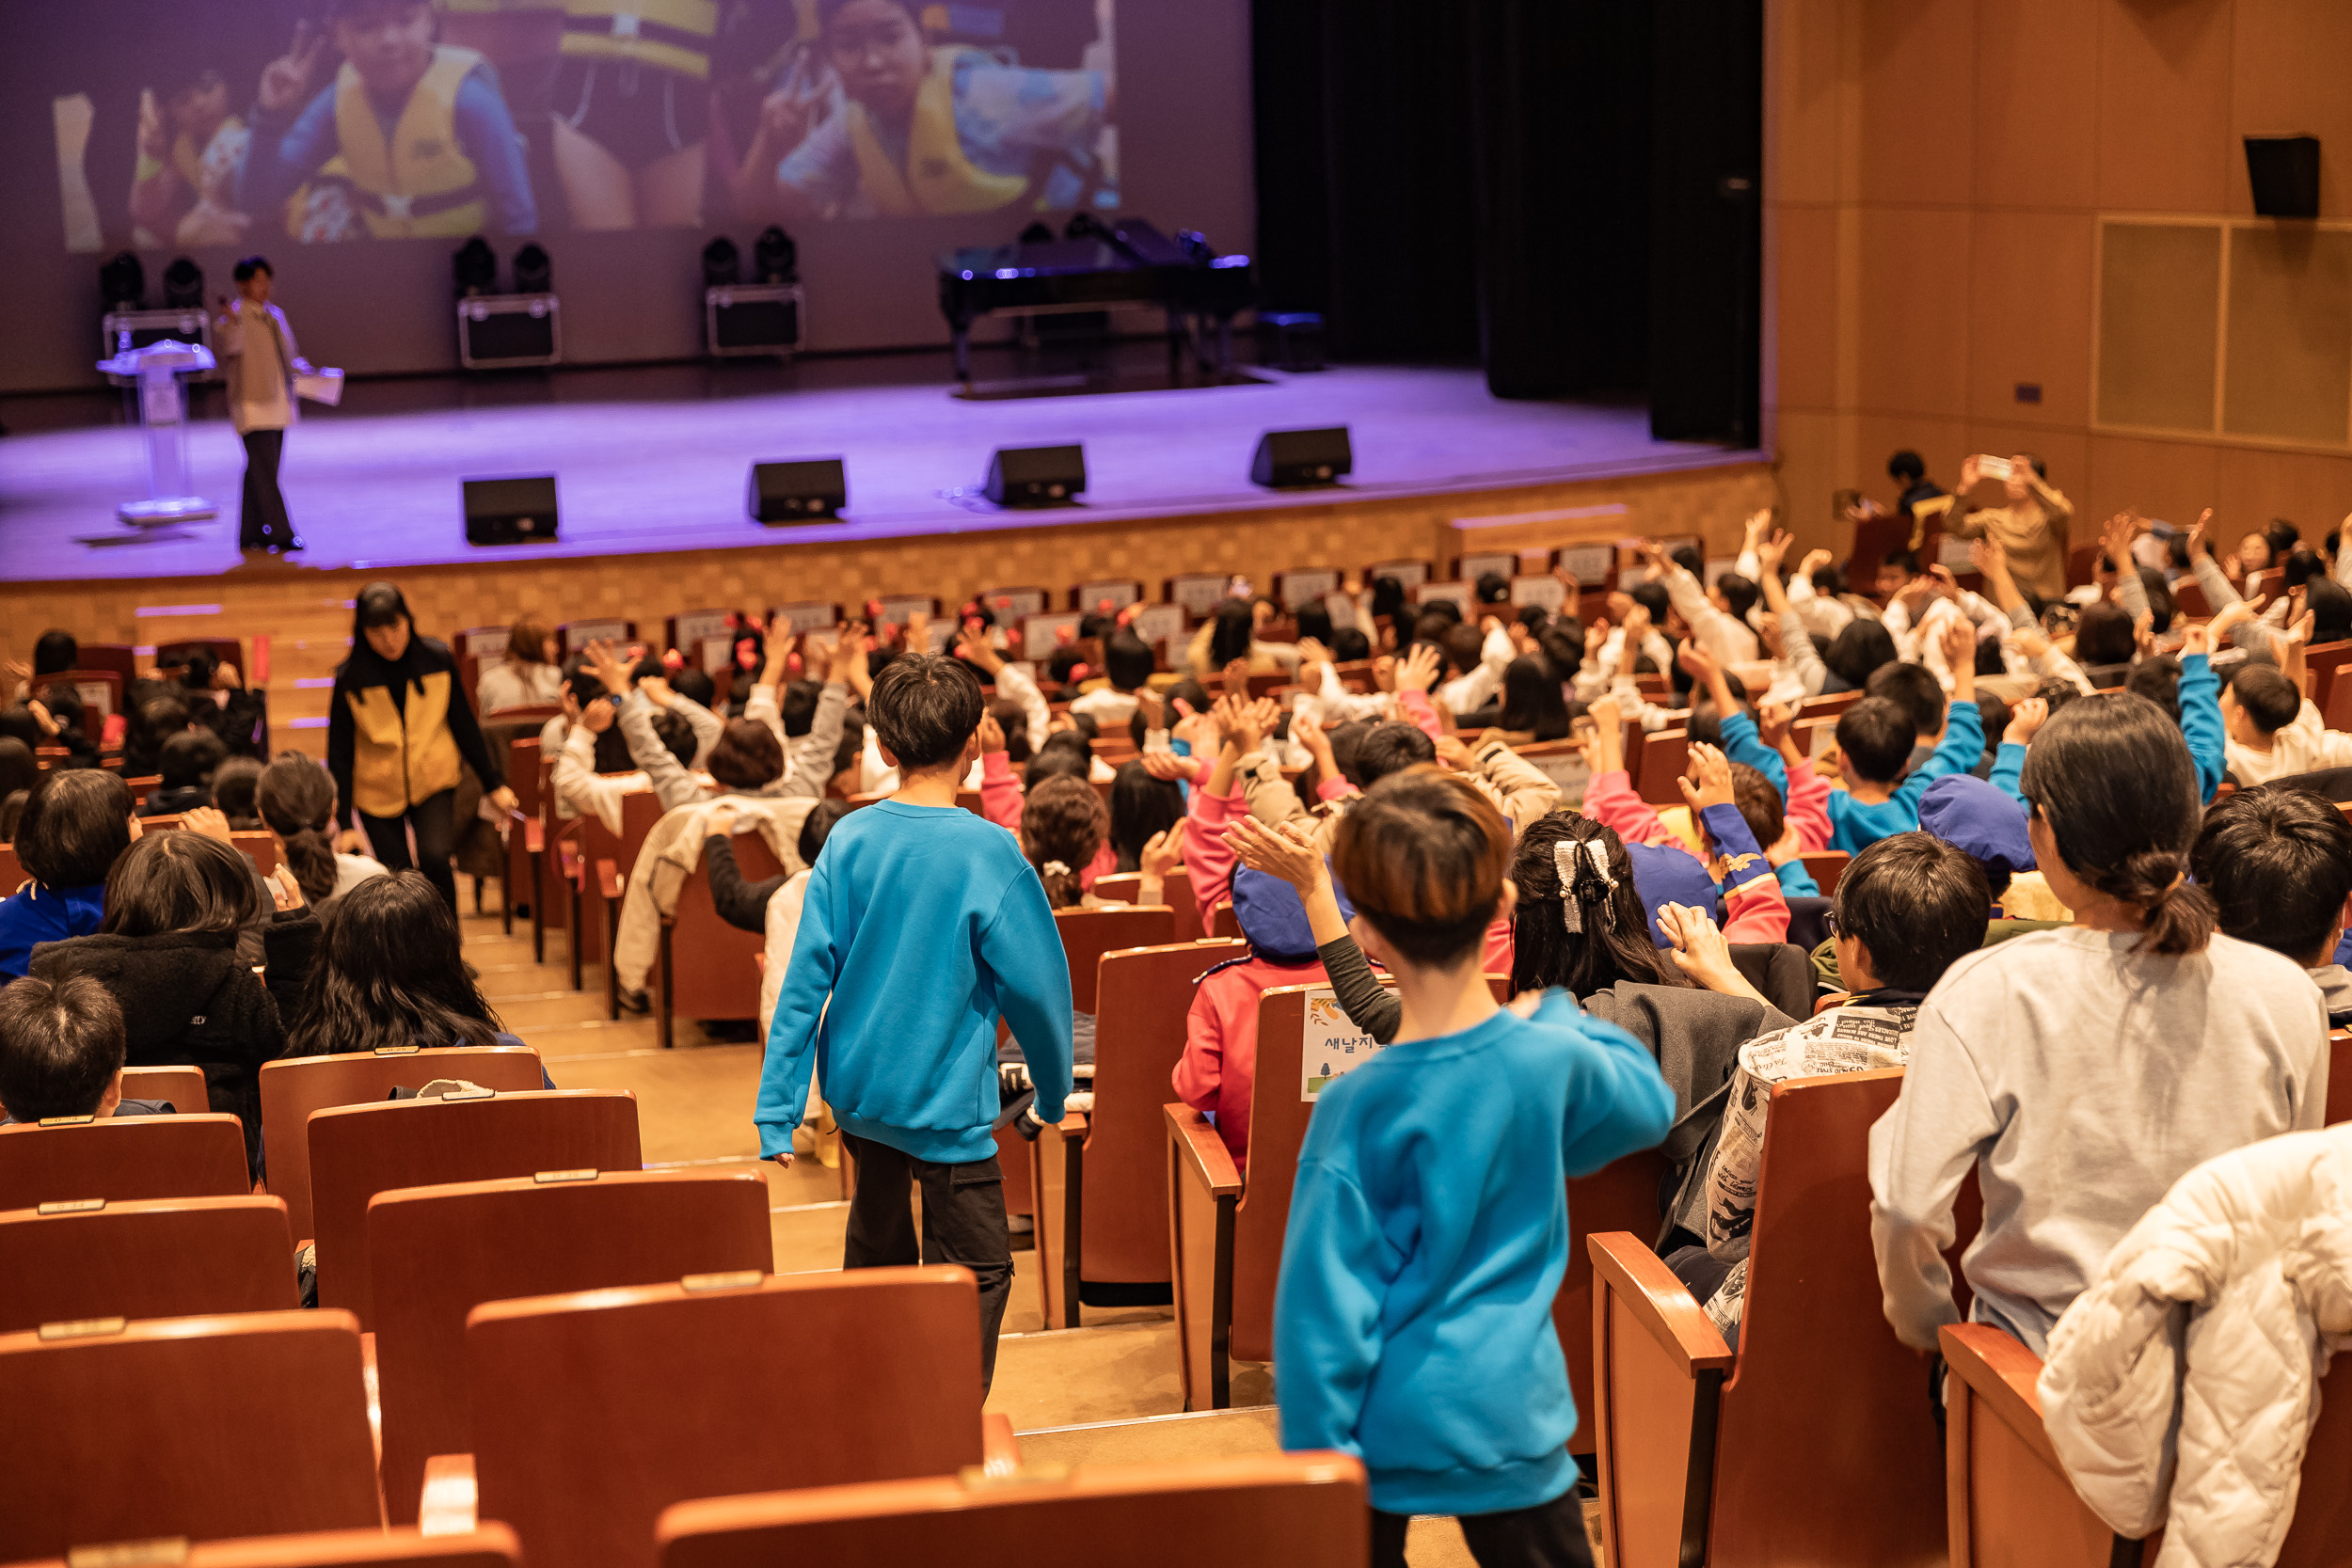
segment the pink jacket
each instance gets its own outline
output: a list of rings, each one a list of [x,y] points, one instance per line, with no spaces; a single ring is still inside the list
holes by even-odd
[[[1214,974],[1200,984],[1188,1016],[1186,1047],[1171,1076],[1172,1086],[1183,1102],[1214,1117],[1216,1129],[1239,1169],[1247,1170],[1260,996],[1277,987],[1327,983],[1323,964],[1280,965],[1254,958]]]
[[[1788,785],[1786,795],[1786,819],[1797,826],[1802,848],[1808,853],[1823,850],[1830,847],[1832,829],[1827,805],[1833,789],[1828,780],[1814,770],[1809,763],[1791,767],[1788,771]]]
[[[1595,775],[1588,784],[1583,804],[1583,814],[1618,832],[1627,843],[1673,847],[1686,854],[1690,852],[1682,841],[1663,826],[1653,808],[1633,791],[1628,773],[1621,770]],[[1724,937],[1729,942],[1781,942],[1787,941],[1789,911],[1775,875],[1757,859],[1761,872],[1736,885],[1724,898]]]

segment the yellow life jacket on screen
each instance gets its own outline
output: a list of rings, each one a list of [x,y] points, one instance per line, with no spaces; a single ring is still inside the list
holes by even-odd
[[[356,69],[346,62],[337,73],[334,112],[340,150],[320,168],[319,179],[347,184],[370,234],[378,238],[469,236],[483,230],[486,208],[479,190],[477,167],[460,150],[453,107],[460,86],[485,60],[477,52],[439,45],[431,65],[401,111],[389,145]],[[289,204],[289,231],[301,238],[297,221],[307,200],[307,187]]]
[[[353,806],[371,816],[395,817],[459,782],[461,757],[447,721],[452,696],[453,673],[439,669],[421,675],[421,690],[404,689],[404,686],[366,686],[344,693],[354,720]]]
[[[964,155],[954,116],[954,71],[966,54],[986,59],[979,52],[945,46],[932,51],[930,70],[917,90],[909,138],[907,167],[902,173],[882,146],[864,106],[853,100],[847,103],[848,129],[860,171],[861,186],[879,213],[893,216],[988,212],[1017,201],[1029,189],[1029,176],[989,173],[977,168]]]
[[[564,0],[566,22],[561,53],[570,58],[631,62],[671,71],[699,81],[708,79],[710,53],[718,18],[717,0]]]

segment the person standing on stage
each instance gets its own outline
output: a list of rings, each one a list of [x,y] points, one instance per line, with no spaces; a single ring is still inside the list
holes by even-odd
[[[482,736],[474,711],[457,678],[457,660],[446,643],[416,633],[410,610],[397,586],[378,581],[363,589],[357,601],[350,657],[336,672],[327,738],[327,764],[339,789],[337,811],[345,825],[337,847],[348,852],[371,846],[375,859],[394,872],[414,866],[427,877],[454,911],[457,895],[450,857],[454,836],[453,799],[461,757],[474,768],[489,803],[510,813],[517,802]],[[412,829],[417,853],[408,851]]]
[[[291,525],[278,480],[285,430],[298,418],[293,378],[312,369],[299,355],[283,311],[269,302],[274,274],[266,259],[257,255],[241,259],[232,269],[240,298],[221,300],[213,346],[223,371],[230,417],[247,452],[241,505],[240,544],[243,550],[298,551],[306,546]]]

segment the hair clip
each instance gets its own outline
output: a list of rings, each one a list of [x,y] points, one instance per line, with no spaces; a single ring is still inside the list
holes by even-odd
[[[1051,860],[1042,863],[1040,868],[1041,875],[1067,877],[1071,875],[1071,868],[1067,863],[1058,860]]]

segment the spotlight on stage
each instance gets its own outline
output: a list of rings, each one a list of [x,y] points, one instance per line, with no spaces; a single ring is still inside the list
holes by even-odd
[[[735,284],[740,280],[740,257],[739,249],[731,238],[722,235],[707,243],[701,253],[705,288],[723,287]]]
[[[740,257],[735,243],[724,235],[711,241],[703,250],[707,354],[715,357],[767,356],[788,359],[803,340],[803,293],[796,278],[796,247],[781,228],[771,227],[760,235],[754,248],[755,282],[739,283]]]
[[[768,285],[792,284],[798,282],[796,244],[785,230],[776,226],[771,226],[759,235],[754,248],[754,266],[757,282]]]
[[[514,292],[518,294],[551,293],[551,260],[547,250],[535,242],[529,242],[516,252],[513,261]]]
[[[104,307],[107,311],[139,310],[145,309],[145,277],[143,265],[135,253],[127,250],[119,253],[100,266],[99,276]]]
[[[163,276],[164,302],[167,309],[201,309],[205,304],[204,275],[201,269],[190,257],[183,256],[172,261],[167,267]]]
[[[1088,487],[1082,445],[1071,445],[994,451],[983,490],[989,499],[1006,507],[1041,507],[1076,504],[1075,497]]]
[[[844,460],[834,457],[754,463],[750,471],[746,509],[753,519],[767,525],[824,520],[836,517],[847,498]]]
[[[1255,484],[1271,488],[1291,488],[1332,484],[1352,470],[1352,449],[1347,426],[1312,429],[1266,431],[1261,438],[1253,456],[1250,477]]]
[[[453,268],[455,290],[460,299],[496,293],[497,265],[496,256],[483,236],[475,235],[456,249],[453,257]]]

